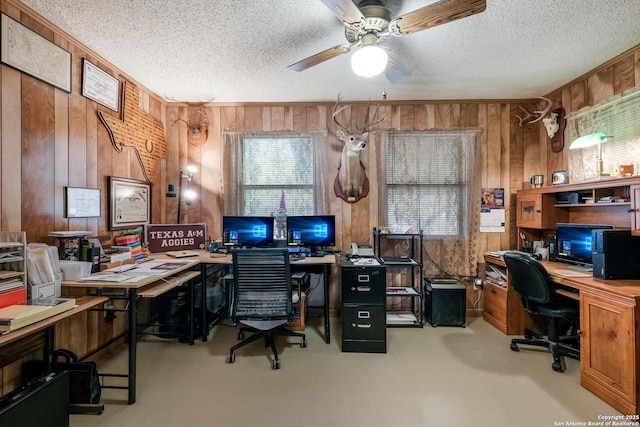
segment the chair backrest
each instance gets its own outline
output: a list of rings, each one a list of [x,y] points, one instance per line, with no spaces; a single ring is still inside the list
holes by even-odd
[[[269,249],[265,250],[257,249],[238,249],[232,251],[234,282],[234,288],[232,310],[232,319],[236,320],[245,319],[283,319],[292,320],[292,301],[291,297],[292,287],[290,272],[289,254],[287,249]]]
[[[504,253],[504,259],[509,277],[509,283],[516,293],[520,295],[526,310],[535,311],[535,305],[545,305],[553,303],[556,295],[555,291],[555,287],[548,273],[541,263],[527,254],[511,251]]]

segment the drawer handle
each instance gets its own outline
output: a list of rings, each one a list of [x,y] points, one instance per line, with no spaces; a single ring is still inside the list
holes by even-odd
[[[359,292],[370,292],[371,290],[371,286],[359,286],[355,289]]]
[[[496,292],[497,294],[497,290],[492,288],[491,291],[491,292],[495,294]]]
[[[370,278],[369,275],[358,275],[358,279],[357,277],[358,282],[363,282],[367,283],[370,282]]]
[[[370,317],[370,312],[368,311],[358,311],[358,318],[361,319],[369,319]]]
[[[352,323],[353,328],[354,327],[361,328],[367,328],[367,329],[372,327],[373,326],[369,323],[361,324],[363,323]]]

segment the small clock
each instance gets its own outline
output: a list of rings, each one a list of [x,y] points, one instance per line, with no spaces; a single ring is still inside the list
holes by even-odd
[[[553,172],[552,177],[552,184],[555,185],[562,185],[567,183],[567,180],[566,171],[562,170],[557,171]]]

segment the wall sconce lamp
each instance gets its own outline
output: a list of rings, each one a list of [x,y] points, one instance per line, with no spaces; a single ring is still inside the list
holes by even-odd
[[[571,143],[569,148],[572,150],[590,147],[596,145],[598,146],[597,160],[597,174],[596,178],[607,176],[611,175],[607,173],[603,173],[602,146],[602,144],[608,142],[607,136],[602,133],[593,133],[586,135],[582,136],[576,139]]]
[[[351,60],[352,69],[355,74],[364,77],[371,77],[382,73],[386,68],[388,57],[386,51],[377,44],[378,39],[376,35],[372,33],[363,35],[362,40],[362,47],[353,54]]]
[[[182,191],[183,185],[182,187],[183,178],[187,178],[187,182],[191,182],[194,176],[197,171],[197,168],[193,166],[186,166],[187,173],[185,174],[183,170],[180,170],[179,179],[179,184],[177,194],[176,193],[176,187],[172,184],[168,184],[168,190],[165,196],[171,198],[178,197],[178,204],[177,219],[176,224],[180,224],[181,205],[183,193],[185,200],[186,204],[189,206],[196,197],[196,193],[192,190],[188,190]]]

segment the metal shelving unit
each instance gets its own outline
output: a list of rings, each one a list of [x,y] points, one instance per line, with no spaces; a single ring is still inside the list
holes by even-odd
[[[374,254],[387,266],[386,296],[387,327],[424,327],[424,321],[423,257],[422,247],[423,231],[413,234],[403,234],[383,233],[375,227],[373,232]]]

